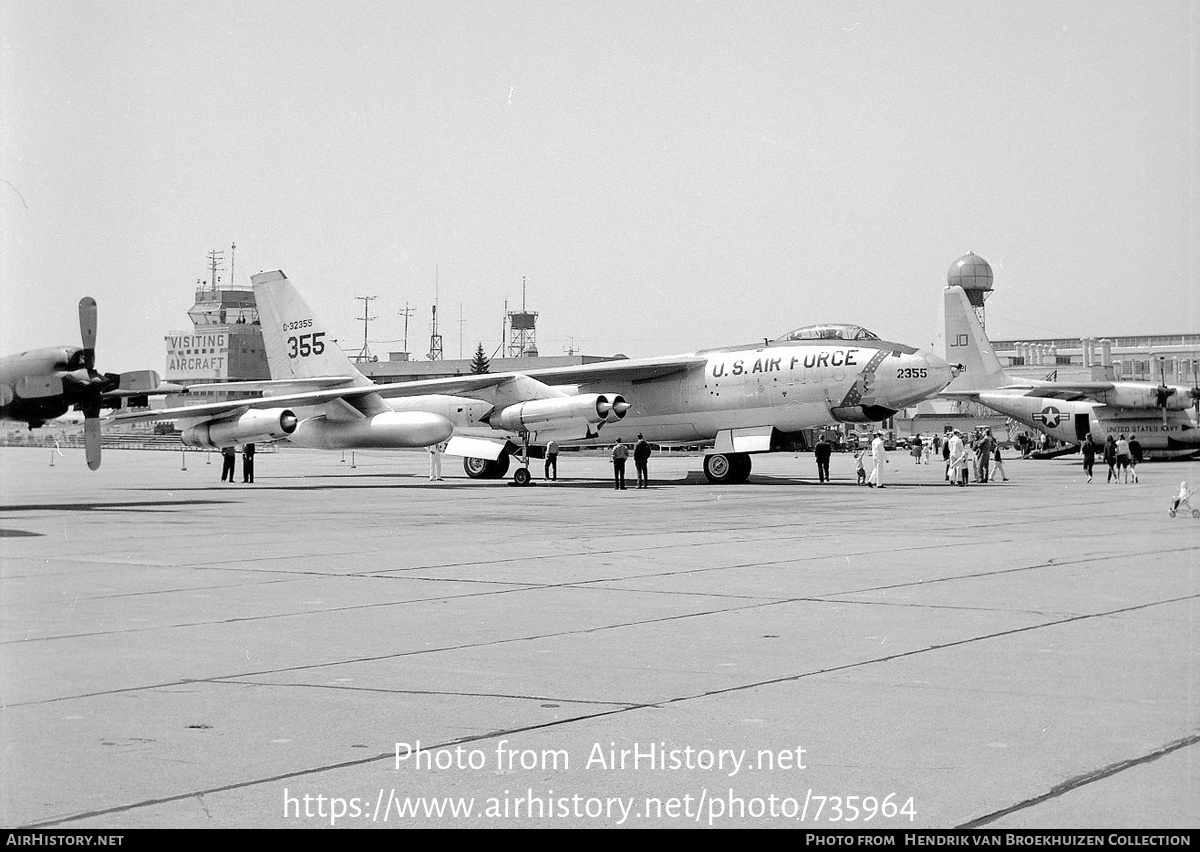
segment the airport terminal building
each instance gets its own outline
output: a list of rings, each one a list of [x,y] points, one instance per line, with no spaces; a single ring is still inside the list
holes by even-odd
[[[1108,379],[1130,381],[1164,382],[1168,384],[1194,384],[1195,375],[1200,371],[1200,334],[1135,335],[1111,335],[1099,337],[1059,338],[1018,341],[992,341],[1001,363],[1012,374],[1042,379],[1047,373],[1057,373],[1057,379]]]

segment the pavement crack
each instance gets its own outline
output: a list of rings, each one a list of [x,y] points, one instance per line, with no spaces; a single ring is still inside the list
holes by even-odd
[[[416,695],[479,698],[493,698],[601,706],[628,707],[638,706],[634,702],[611,701],[596,699],[578,699],[508,693],[470,692],[447,690],[432,690],[400,689],[356,686],[343,684],[321,684],[290,682],[274,682],[244,679],[221,679],[207,682],[246,686],[340,690],[401,695]]]
[[[1059,797],[1085,786],[1110,777],[1134,767],[1149,763],[1176,751],[1200,743],[1200,734],[1194,734],[1173,741],[1147,754],[1114,763],[1075,777],[1056,785],[1045,793],[1027,799],[1005,808],[976,818],[955,827],[957,829],[968,829],[981,827],[992,823],[1008,815]]]

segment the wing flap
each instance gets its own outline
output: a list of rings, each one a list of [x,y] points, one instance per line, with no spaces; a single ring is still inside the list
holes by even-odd
[[[198,384],[187,386],[186,392],[191,393],[214,392],[265,392],[273,390],[288,390],[299,392],[352,385],[354,378],[346,376],[329,376],[324,377],[259,380]]]

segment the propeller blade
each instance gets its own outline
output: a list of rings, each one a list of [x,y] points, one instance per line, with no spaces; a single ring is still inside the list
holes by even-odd
[[[91,297],[83,297],[79,303],[79,311],[80,329],[84,353],[85,365],[89,371],[94,369],[95,359],[95,348],[97,333],[97,324],[98,314],[96,301]]]
[[[101,422],[97,416],[85,416],[84,426],[85,450],[88,467],[92,470],[97,470],[101,463]]]

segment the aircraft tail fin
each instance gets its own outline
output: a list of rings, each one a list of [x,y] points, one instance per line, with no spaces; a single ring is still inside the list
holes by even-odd
[[[962,364],[962,371],[945,390],[946,394],[965,393],[994,389],[1008,384],[1012,381],[1005,372],[971,305],[963,288],[959,286],[949,286],[944,289],[944,324],[943,355],[949,364]]]
[[[283,272],[279,270],[256,274],[251,277],[261,322],[268,364],[272,379],[281,380],[343,376],[356,387],[373,383],[355,368]]]

